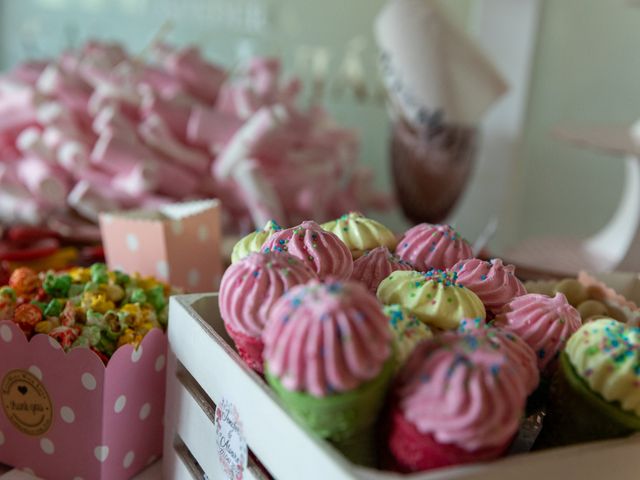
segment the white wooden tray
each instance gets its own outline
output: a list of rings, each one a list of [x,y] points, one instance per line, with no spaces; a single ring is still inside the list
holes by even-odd
[[[640,476],[640,435],[625,439],[594,443],[514,456],[490,463],[443,469],[421,474],[404,475],[359,467],[351,463],[329,444],[317,438],[290,416],[274,394],[258,375],[245,366],[232,347],[219,314],[217,294],[198,294],[172,297],[170,307],[167,399],[166,403],[164,456],[163,467],[165,479],[225,479],[218,459],[214,423],[215,407],[223,399],[232,402],[238,411],[250,454],[248,465],[243,474],[245,479],[312,480],[380,479],[443,480],[538,480],[579,478],[583,480],[638,480]]]

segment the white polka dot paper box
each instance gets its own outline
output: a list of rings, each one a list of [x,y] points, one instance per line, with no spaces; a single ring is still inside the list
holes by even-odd
[[[121,270],[130,273],[137,272],[144,275],[150,275],[190,292],[207,292],[216,290],[222,273],[221,247],[220,202],[215,199],[166,205],[155,211],[133,211],[102,214],[100,218],[101,235],[109,268]]]
[[[166,335],[159,330],[151,330],[137,350],[127,344],[117,350],[106,367],[95,353],[87,349],[77,348],[65,353],[56,341],[45,335],[36,335],[29,343],[14,322],[2,321],[0,328],[0,463],[32,472],[39,477],[51,480],[74,479],[128,479],[158,458],[162,451],[164,397],[165,391]]]

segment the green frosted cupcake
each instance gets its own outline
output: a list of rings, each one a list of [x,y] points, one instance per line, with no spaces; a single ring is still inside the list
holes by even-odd
[[[358,212],[350,212],[335,220],[320,225],[323,229],[335,234],[348,246],[354,259],[361,257],[366,251],[372,250],[381,246],[386,247],[393,252],[397,244],[397,239],[393,232],[378,221],[368,218]]]
[[[231,262],[235,263],[239,260],[246,257],[252,253],[261,251],[261,248],[265,241],[274,233],[283,229],[273,220],[269,220],[265,225],[263,229],[252,232],[239,240],[233,248],[231,256]]]
[[[484,320],[486,316],[484,305],[477,295],[457,282],[457,273],[439,270],[431,270],[427,272],[409,271],[396,271],[383,280],[378,287],[377,294],[378,298],[384,305],[399,304],[420,320],[433,328],[456,330],[463,319],[476,318]]]
[[[373,430],[395,367],[388,321],[375,297],[362,286],[354,282],[321,282],[313,281],[305,285],[294,287],[277,302],[272,309],[263,335],[266,378],[292,414],[319,436],[330,440],[350,458],[358,463],[371,464],[374,458],[373,443],[374,434]],[[361,438],[360,442],[354,442],[353,438]]]
[[[393,335],[393,343],[397,366],[397,368],[401,367],[417,345],[422,341],[434,337],[431,329],[414,315],[400,305],[394,304],[383,307],[383,310],[389,319],[389,325]]]
[[[542,432],[537,444],[538,448],[621,437],[640,431],[640,328],[629,326],[611,319],[599,319],[584,325],[570,338],[560,358],[560,365],[553,380],[549,408]]]

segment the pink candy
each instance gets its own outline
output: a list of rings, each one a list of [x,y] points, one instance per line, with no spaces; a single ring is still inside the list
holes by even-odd
[[[302,109],[295,104],[303,85],[298,78],[282,79],[280,60],[255,57],[231,76],[227,70],[204,59],[197,48],[175,48],[162,44],[151,49],[157,63],[145,63],[141,57],[130,57],[120,45],[91,41],[78,50],[69,51],[50,61],[19,65],[14,71],[0,79],[0,158],[12,170],[11,187],[3,193],[8,205],[1,210],[3,222],[68,217],[71,209],[93,222],[100,210],[139,207],[192,198],[219,197],[226,207],[226,227],[239,232],[273,218],[284,224],[297,224],[307,217],[323,221],[350,210],[362,210],[385,203],[371,193],[372,174],[357,164],[358,142],[353,131],[338,127],[321,107]]]

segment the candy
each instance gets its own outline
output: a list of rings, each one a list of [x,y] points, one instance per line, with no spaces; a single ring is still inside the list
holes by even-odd
[[[129,284],[131,280],[131,277],[125,273],[122,272],[118,270],[113,271],[114,277],[116,283],[121,286],[125,286]]]
[[[91,278],[91,274],[90,270],[83,268],[77,267],[73,267],[75,268],[70,269],[68,273],[71,277],[73,282],[78,283],[84,283],[89,282]]]
[[[161,285],[158,285],[146,291],[146,296],[147,300],[154,308],[158,312],[162,311],[166,305],[166,300],[165,296],[164,289]]]
[[[65,173],[43,159],[33,157],[31,158],[25,158],[17,164],[17,173],[20,180],[27,188],[39,201],[56,208],[64,205],[69,188],[66,172]]]
[[[49,319],[38,322],[35,326],[34,333],[49,334],[52,330],[60,325],[59,321],[56,319]]]
[[[40,281],[36,273],[32,270],[26,267],[21,267],[13,271],[9,280],[9,286],[14,290],[17,295],[28,295],[33,293],[40,285]]]
[[[60,323],[65,326],[73,326],[76,322],[76,309],[72,301],[67,301],[65,305],[63,310],[60,315],[59,318]]]
[[[101,263],[97,263],[90,266],[91,277],[91,281],[98,284],[105,284],[109,282],[109,277],[107,268],[105,264]]]
[[[118,347],[119,347],[126,344],[135,344],[139,342],[137,342],[138,336],[135,331],[131,328],[126,328],[123,333],[118,340]]]
[[[147,301],[147,297],[143,289],[141,288],[136,288],[131,290],[129,297],[131,302],[134,303],[143,303]]]
[[[56,299],[52,299],[46,306],[43,313],[44,317],[57,317],[63,312],[64,305],[62,301]]]
[[[74,327],[66,326],[62,325],[52,329],[49,333],[49,336],[55,339],[61,345],[63,349],[68,350],[73,344],[79,335],[79,329]]]
[[[89,347],[93,352],[97,354],[100,359],[105,365],[108,363],[109,357],[101,351],[97,350],[96,348],[92,346],[93,347]]]
[[[282,223],[296,224],[311,216],[324,221],[343,211],[372,209],[387,204],[372,189],[371,170],[358,165],[358,143],[353,132],[338,126],[321,107],[301,108],[296,101],[302,86],[299,78],[285,79],[278,59],[256,58],[231,72],[206,60],[197,49],[155,45],[150,63],[128,55],[123,48],[90,40],[82,47],[45,62],[20,65],[9,76],[0,78],[0,156],[3,160],[0,177],[0,221],[43,223],[51,218],[64,219],[76,213],[94,223],[100,212],[132,208],[144,208],[187,198],[222,198],[231,230],[249,231],[251,219],[262,222],[269,211]],[[258,201],[265,191],[269,198],[265,206]]]
[[[196,173],[204,173],[208,168],[210,161],[207,155],[198,150],[189,148],[180,143],[173,135],[170,130],[161,117],[154,115],[149,115],[138,128],[139,133],[145,142],[157,151]]]
[[[36,300],[38,299],[32,299],[30,303],[38,308],[43,315],[44,313],[44,311],[47,306],[47,304],[43,302]]]
[[[90,309],[100,313],[104,313],[115,308],[115,304],[110,300],[107,297],[104,293],[98,293],[84,292],[81,304],[86,311]]]
[[[42,311],[35,305],[27,303],[29,304],[22,304],[16,308],[13,320],[28,337],[33,333],[35,327],[42,319]]]
[[[51,272],[48,272],[45,277],[43,284],[43,288],[46,293],[54,297],[66,297],[68,294],[72,283],[72,279],[70,275],[55,275]]]
[[[13,302],[14,304],[16,301],[16,293],[11,287],[5,286],[0,288],[0,300],[9,301]]]
[[[105,335],[108,340],[113,341],[117,340],[122,333],[122,326],[120,320],[118,316],[115,312],[111,311],[105,314],[104,319],[105,326],[104,331]]]
[[[125,291],[121,286],[112,284],[107,284],[109,285],[104,285],[104,290],[106,294],[108,299],[112,301],[117,303],[123,299],[125,295]]]
[[[119,314],[123,323],[130,327],[137,325],[142,319],[143,315],[140,306],[136,304],[129,303],[122,306]]]
[[[106,363],[117,347],[126,343],[138,346],[146,334],[154,328],[165,329],[167,318],[169,287],[151,277],[131,276],[121,272],[109,271],[105,264],[95,264],[89,268],[73,268],[63,273],[45,272],[42,283],[36,273],[28,269],[17,269],[11,276],[12,287],[0,287],[0,320],[12,320],[18,325],[28,338],[35,334],[45,334],[57,340],[65,351],[75,347],[90,348]]]
[[[73,210],[84,218],[94,222],[98,222],[98,217],[100,212],[105,211],[118,210],[119,204],[113,197],[113,192],[111,192],[111,196],[104,190],[84,180],[80,180],[74,187],[67,197],[67,201],[69,205]]]
[[[13,318],[16,305],[16,295],[14,290],[9,287],[2,287],[0,290],[0,321],[5,320],[12,320]]]

